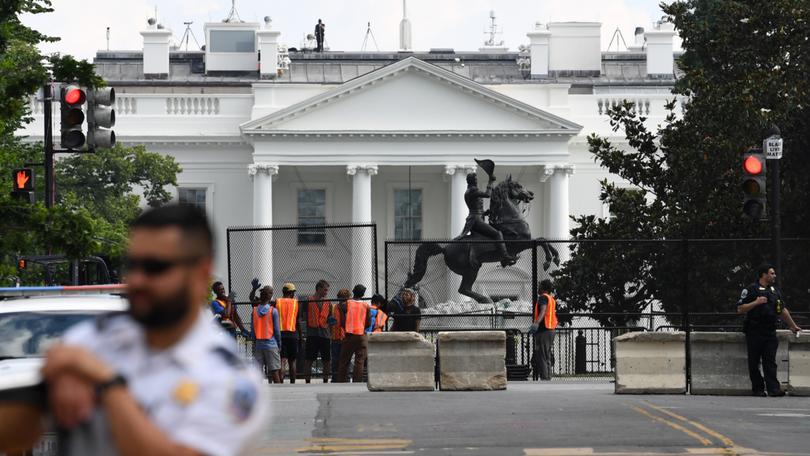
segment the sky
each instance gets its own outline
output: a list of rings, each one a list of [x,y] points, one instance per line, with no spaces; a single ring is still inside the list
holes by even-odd
[[[534,28],[536,22],[569,21],[593,21],[602,23],[602,49],[606,50],[617,27],[621,30],[627,43],[632,44],[634,28],[640,26],[649,29],[663,14],[658,6],[659,0],[407,0],[407,16],[412,24],[413,46],[416,51],[438,48],[453,48],[457,51],[475,51],[484,43],[490,11],[494,10],[501,33],[497,39],[513,50],[529,41],[525,34]],[[90,60],[98,50],[106,49],[106,28],[110,27],[110,50],[142,50],[142,38],[138,31],[145,29],[147,19],[154,16],[157,8],[158,21],[173,32],[175,40],[179,43],[185,29],[184,22],[193,21],[191,28],[200,44],[204,44],[203,23],[222,21],[231,9],[231,0],[52,0],[54,13],[23,16],[23,22],[44,33],[61,37],[61,42],[41,45],[43,52],[59,52]],[[326,43],[333,51],[360,51],[365,37],[368,21],[379,49],[385,51],[397,50],[399,23],[402,17],[402,0],[236,0],[236,8],[241,19],[247,22],[262,22],[265,16],[272,17],[272,28],[282,31],[281,41],[289,46],[300,46],[304,35],[311,32],[320,17],[327,24]],[[377,50],[370,37],[367,50]],[[189,49],[197,48],[191,39]]]

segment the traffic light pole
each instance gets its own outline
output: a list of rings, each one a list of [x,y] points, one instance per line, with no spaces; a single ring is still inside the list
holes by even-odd
[[[780,193],[780,159],[768,160],[772,177],[772,181],[771,185],[772,191],[772,238],[774,254],[775,267],[778,275],[783,275],[782,264],[781,233]],[[784,286],[783,281],[779,281]]]
[[[54,159],[52,127],[52,106],[53,92],[51,84],[48,83],[44,85],[43,93],[44,113],[44,155],[45,189],[45,205],[49,208],[53,207],[55,201],[54,174]]]

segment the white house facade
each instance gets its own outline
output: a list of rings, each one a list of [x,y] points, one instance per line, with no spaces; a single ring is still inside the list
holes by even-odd
[[[182,167],[176,191],[178,200],[203,207],[211,217],[220,249],[215,275],[226,280],[228,260],[224,254],[227,227],[376,222],[379,249],[385,239],[448,239],[461,233],[467,213],[463,201],[466,174],[475,171],[474,157],[494,159],[499,179],[511,175],[536,195],[528,220],[534,235],[563,240],[569,236],[570,216],[606,213],[599,199],[600,179],[622,182],[595,163],[587,147],[587,136],[595,132],[621,144],[624,138],[611,130],[605,112],[609,107],[628,99],[654,125],[663,121],[676,77],[672,26],[665,23],[639,35],[638,44],[625,52],[601,52],[600,24],[571,22],[544,25],[526,34],[530,44],[520,53],[497,48],[468,52],[435,49],[429,52],[313,52],[279,48],[280,33],[253,23],[206,23],[206,50],[182,51],[170,49],[171,32],[150,25],[143,33],[143,51],[99,51],[95,59],[96,69],[116,91],[117,141],[144,145],[150,150],[173,156]],[[255,266],[265,282],[278,286],[288,278],[272,276],[272,255],[258,255],[267,258]],[[35,140],[42,138],[42,106],[32,103],[35,121],[22,132]],[[353,274],[358,282],[373,283],[372,269],[360,266]],[[410,204],[407,218],[397,211],[405,197]]]

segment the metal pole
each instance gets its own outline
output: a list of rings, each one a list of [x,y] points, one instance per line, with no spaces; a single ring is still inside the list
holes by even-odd
[[[52,125],[52,97],[53,99],[52,87],[50,83],[46,83],[43,88],[44,130],[44,155],[45,189],[45,204],[47,208],[53,207],[55,200],[53,150]]]
[[[231,234],[231,230],[226,228],[226,244],[227,266],[227,272],[228,288],[229,292],[233,290],[232,277],[231,252],[231,239],[230,241]]]
[[[772,189],[772,237],[774,253],[775,266],[780,278],[780,286],[784,288],[784,272],[782,268],[781,235],[780,191],[780,160],[776,159],[774,160],[768,160],[772,169],[772,181],[771,185]]]
[[[691,355],[690,336],[691,332],[690,311],[690,298],[689,293],[690,275],[689,258],[688,254],[689,248],[689,243],[687,238],[683,238],[683,273],[684,277],[683,290],[683,325],[685,333],[685,372],[687,389],[691,390]]]
[[[373,233],[373,263],[374,283],[375,293],[379,293],[379,285],[378,262],[378,256],[377,233],[377,226],[375,222],[371,226]]]

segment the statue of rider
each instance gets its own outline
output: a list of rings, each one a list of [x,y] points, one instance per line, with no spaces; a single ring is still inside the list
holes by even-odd
[[[478,187],[478,182],[476,173],[469,173],[466,178],[468,186],[464,196],[465,202],[469,210],[469,214],[466,220],[465,226],[460,238],[465,236],[468,232],[477,233],[494,240],[501,241],[496,243],[501,259],[501,263],[504,267],[515,263],[517,258],[508,253],[504,239],[503,234],[484,220],[485,212],[483,206],[483,199],[491,196],[492,185],[496,179],[492,174],[489,174],[489,179],[485,192],[480,191]]]

